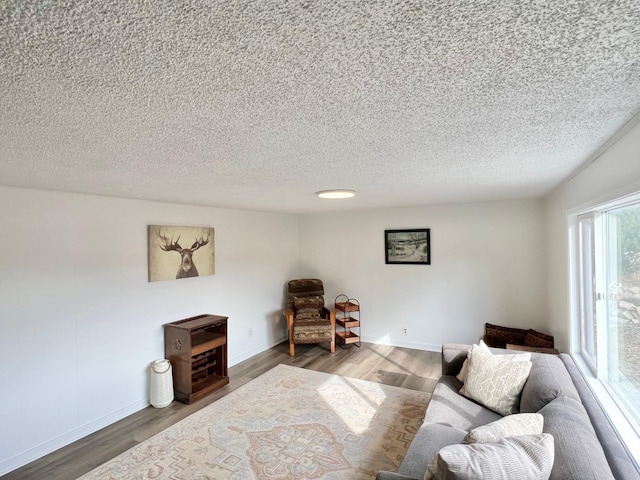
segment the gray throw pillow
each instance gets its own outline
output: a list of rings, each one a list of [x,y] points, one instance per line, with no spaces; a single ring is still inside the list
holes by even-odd
[[[552,435],[544,434],[508,437],[494,443],[452,445],[442,448],[437,456],[430,462],[424,480],[481,480],[485,479],[500,480],[548,480],[552,469],[554,460],[554,441]]]

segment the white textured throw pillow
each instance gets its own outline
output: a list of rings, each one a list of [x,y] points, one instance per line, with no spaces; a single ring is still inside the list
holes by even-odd
[[[522,360],[519,354],[507,359],[505,355],[493,355],[485,345],[473,345],[469,359],[468,373],[465,384],[461,389],[460,393],[503,415],[508,415],[516,412],[520,394],[529,374],[532,364],[529,360]]]
[[[469,357],[471,353],[471,350],[469,350],[467,357],[464,361],[460,371],[456,377],[460,382],[464,384],[468,375]],[[527,352],[512,354],[506,354],[502,355],[502,358],[507,359],[526,360],[530,360],[531,356],[531,353]],[[479,346],[488,352],[491,352],[489,348],[484,341],[480,340]]]
[[[549,434],[545,434],[508,437],[494,443],[471,444],[467,445],[462,444],[443,447],[430,463],[423,479],[427,480],[481,480],[485,479],[498,480],[548,480],[552,469],[554,460],[554,438]]]
[[[536,413],[521,413],[507,416],[483,426],[472,429],[464,438],[463,443],[485,443],[496,442],[506,437],[515,436],[541,434],[543,430],[544,417],[540,414]]]
[[[468,355],[467,357],[464,361],[460,371],[456,377],[458,380],[464,384],[466,382],[466,378],[468,374],[468,368],[469,360]]]

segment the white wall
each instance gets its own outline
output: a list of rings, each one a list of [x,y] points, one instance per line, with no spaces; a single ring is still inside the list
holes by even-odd
[[[163,355],[163,323],[205,312],[229,316],[229,352],[231,365],[255,354],[286,338],[286,327],[280,313],[286,280],[313,275],[324,279],[329,303],[341,292],[357,298],[362,302],[363,337],[368,341],[436,350],[447,341],[474,342],[481,336],[485,322],[550,331],[563,351],[568,347],[567,209],[640,187],[640,126],[636,125],[590,166],[546,199],[309,215],[302,217],[0,187],[0,328],[3,345],[0,352],[0,475],[148,405],[148,364]],[[146,227],[150,224],[209,225],[216,228],[216,276],[147,283]],[[431,227],[432,266],[384,265],[384,229]]]
[[[162,324],[204,312],[229,316],[229,360],[230,366],[286,339],[286,325],[281,315],[285,281],[298,276],[298,220],[296,216],[190,206],[0,187],[0,327],[2,343],[0,350],[0,475],[148,405],[148,370],[151,360],[164,357]],[[212,276],[147,283],[147,225],[151,224],[214,226],[215,230],[216,274]]]
[[[547,322],[545,225],[544,220],[544,203],[540,200],[530,200],[443,206],[419,207],[357,212],[308,215],[300,219],[300,250],[301,272],[302,276],[316,276],[324,280],[327,300],[331,304],[337,294],[344,293],[359,300],[362,307],[362,332],[363,340],[437,351],[444,342],[477,342],[484,330],[484,322],[527,328],[544,328]],[[384,229],[430,228],[432,265],[386,265],[384,253]],[[402,335],[402,327],[408,328],[408,335]]]
[[[571,179],[566,182],[547,198],[547,222],[549,226],[547,242],[549,250],[548,279],[550,317],[548,326],[557,333],[557,343],[561,349],[568,351],[570,343],[569,266],[569,236],[568,213],[575,213],[584,207],[597,205],[640,190],[640,116],[637,116],[618,137],[611,142],[597,159]]]

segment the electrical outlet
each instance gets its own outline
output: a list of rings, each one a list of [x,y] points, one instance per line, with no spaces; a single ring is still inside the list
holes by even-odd
[[[402,333],[403,335],[407,335],[407,328],[405,327],[402,328]]]
[[[253,328],[249,328],[248,331],[248,336],[251,337],[252,337],[253,334],[252,329]]]

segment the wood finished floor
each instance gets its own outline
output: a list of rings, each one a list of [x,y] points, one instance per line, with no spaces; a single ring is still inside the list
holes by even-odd
[[[441,358],[440,353],[363,343],[360,348],[353,345],[346,349],[338,347],[332,355],[324,345],[297,345],[295,358],[288,355],[288,343],[282,343],[228,369],[231,383],[190,406],[174,401],[169,407],[161,409],[149,407],[131,415],[99,431],[2,476],[2,480],[74,480],[101,464],[133,447],[155,434],[224,396],[279,364],[284,364],[417,390],[431,392],[441,372]]]

